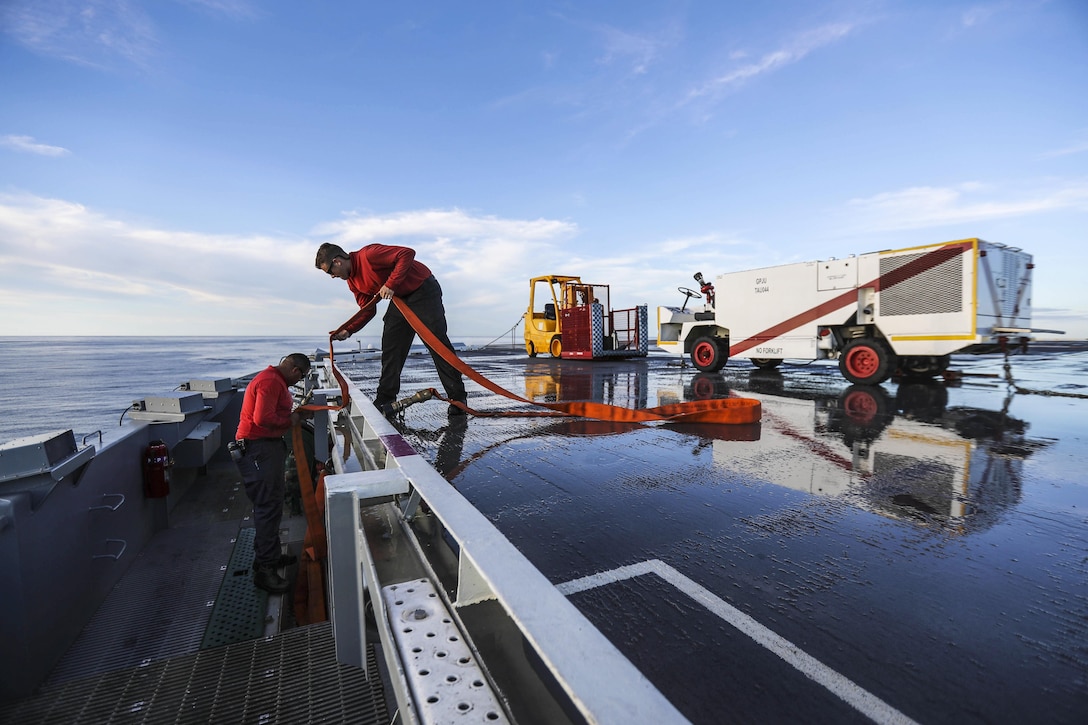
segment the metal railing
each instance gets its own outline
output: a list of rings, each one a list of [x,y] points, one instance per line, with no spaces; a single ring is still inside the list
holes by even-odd
[[[350,405],[340,411],[333,430],[315,431],[329,436],[334,473],[325,478],[331,612],[339,662],[364,667],[368,633],[379,636],[393,688],[405,722],[428,722],[443,719],[445,713],[479,709],[487,722],[516,721],[617,723],[686,721],[673,706],[512,543],[403,439],[400,434],[350,382]],[[519,643],[514,653],[479,647],[472,635],[483,615],[489,631],[514,632]],[[463,639],[468,653],[422,647],[410,635],[416,624],[431,626],[438,639]],[[446,676],[435,665],[454,656],[463,667]],[[322,384],[333,379],[326,362]],[[329,387],[318,394],[340,394]]]

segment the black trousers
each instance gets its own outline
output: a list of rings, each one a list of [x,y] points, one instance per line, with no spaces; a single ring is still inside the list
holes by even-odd
[[[382,369],[374,403],[378,406],[394,402],[400,391],[400,377],[415,337],[415,332],[396,306],[391,303],[384,317],[384,326],[382,340]],[[447,335],[447,324],[442,297],[442,290],[436,278],[432,275],[413,292],[403,297],[403,300],[445,347],[453,349]],[[462,375],[432,349],[431,354],[447,398],[464,402],[467,398]]]
[[[281,544],[279,529],[284,509],[286,445],[284,439],[249,439],[246,443],[246,454],[238,463],[247,496],[253,505],[253,516],[255,532],[254,543],[254,562],[258,565],[275,563],[281,554]]]

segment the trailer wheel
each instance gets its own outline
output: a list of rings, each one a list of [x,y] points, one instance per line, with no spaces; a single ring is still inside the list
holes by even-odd
[[[948,367],[950,355],[942,356],[904,356],[899,360],[901,373],[909,377],[933,377],[943,373]]]
[[[720,338],[708,336],[702,336],[696,340],[691,350],[690,355],[693,365],[702,372],[715,372],[719,370],[725,365],[728,358],[728,349]]]
[[[531,359],[537,356],[537,352],[533,343],[531,341],[526,343],[526,347],[528,355]]]
[[[782,359],[762,358],[750,358],[753,365],[762,370],[771,370],[777,368],[782,363]]]
[[[930,356],[904,356],[900,361],[900,370],[903,375],[914,377],[924,377],[933,375],[935,366],[933,360]]]
[[[866,385],[878,385],[888,379],[896,367],[895,355],[882,340],[867,338],[860,338],[849,341],[842,350],[839,360],[841,374],[852,383]]]
[[[550,340],[549,351],[550,355],[555,358],[560,358],[562,351],[561,335],[556,335]]]

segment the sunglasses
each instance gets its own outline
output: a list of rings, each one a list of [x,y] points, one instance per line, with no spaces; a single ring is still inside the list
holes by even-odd
[[[334,276],[334,269],[342,263],[342,258],[336,257],[328,264],[324,271],[331,276]]]

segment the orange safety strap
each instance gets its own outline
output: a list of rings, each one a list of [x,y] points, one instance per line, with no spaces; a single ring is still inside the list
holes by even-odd
[[[314,486],[303,442],[301,426],[294,425],[291,432],[301,499],[307,524],[295,587],[295,613],[297,621],[302,625],[327,621],[323,563],[327,556],[327,539],[322,508],[324,497],[323,484],[323,471],[316,491]]]

